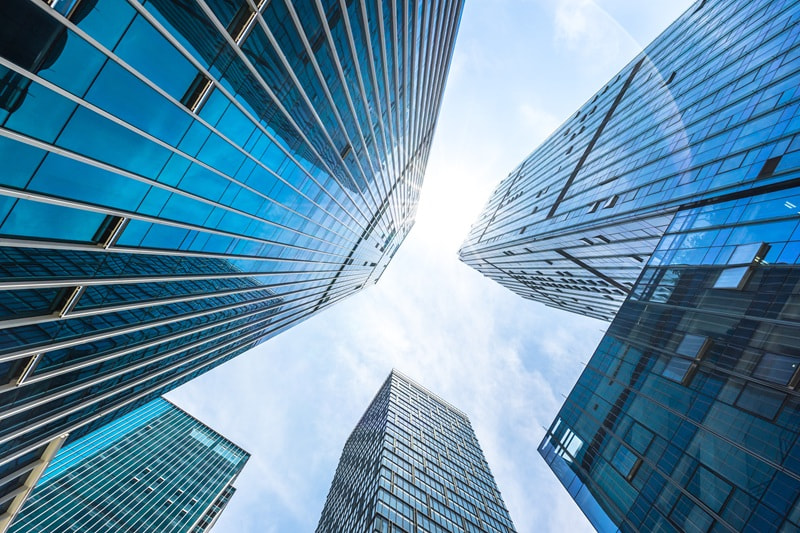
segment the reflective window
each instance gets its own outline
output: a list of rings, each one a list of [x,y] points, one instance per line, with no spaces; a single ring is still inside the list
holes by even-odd
[[[800,357],[787,356],[768,352],[764,355],[753,373],[754,377],[782,385],[788,385],[797,372],[798,365],[800,364]]]
[[[621,473],[625,478],[629,480],[633,478],[642,460],[634,453],[624,445],[620,445],[611,462],[615,469]]]
[[[719,275],[712,288],[721,289],[734,289],[738,290],[742,289],[750,275],[751,267],[738,267],[734,268],[724,269]]]
[[[662,373],[663,376],[680,383],[684,381],[693,363],[691,360],[682,357],[672,356],[669,360],[665,368]]]

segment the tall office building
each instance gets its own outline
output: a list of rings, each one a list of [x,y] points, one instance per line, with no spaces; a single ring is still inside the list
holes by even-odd
[[[681,57],[667,80],[674,85],[676,119],[656,125],[669,129],[681,122],[682,134],[666,145],[646,131],[653,125],[630,112],[621,144],[629,148],[608,154],[602,164],[611,169],[630,164],[628,154],[634,150],[644,162],[652,149],[662,158],[634,183],[637,198],[659,197],[669,221],[653,249],[640,257],[647,262],[538,450],[598,531],[798,531],[800,525],[800,227],[800,6],[795,2],[706,1],[697,3],[647,49],[642,57]],[[671,177],[670,158],[688,165],[676,178]],[[584,226],[589,240],[605,229]],[[602,245],[612,253],[618,239]],[[610,213],[625,203],[621,194]],[[650,215],[645,201],[642,216]]]
[[[462,8],[461,0],[366,2],[291,0],[3,0],[0,9],[0,391],[0,500],[35,477],[40,460],[52,455],[65,433],[73,440],[377,281],[412,225]]]
[[[409,378],[393,370],[347,440],[317,528],[317,533],[336,533],[344,531],[397,532],[515,532],[513,524],[466,415]]]
[[[55,457],[9,529],[9,533],[85,533],[111,531],[202,533],[209,530],[235,491],[233,483],[249,458],[249,454],[166,400],[159,398],[64,447]]]
[[[609,321],[628,295],[669,224],[680,210],[749,194],[752,189],[776,186],[789,179],[797,160],[791,156],[793,138],[797,130],[797,10],[791,1],[699,1],[602,88],[500,183],[460,250],[461,260],[524,297],[557,308]]]
[[[587,366],[538,449],[598,531],[797,531],[800,526],[800,329],[800,187],[686,210],[675,219]]]

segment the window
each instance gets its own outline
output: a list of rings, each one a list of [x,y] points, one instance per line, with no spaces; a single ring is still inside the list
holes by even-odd
[[[116,243],[130,220],[128,218],[110,215],[108,215],[101,224],[94,236],[92,240],[104,248],[108,248],[112,246]]]
[[[677,355],[671,357],[662,373],[664,377],[682,384],[687,385],[690,383],[698,367],[697,363],[701,360],[712,345],[711,339],[707,337],[693,334],[685,334],[675,350]]]
[[[765,243],[749,243],[751,244],[740,245],[736,247],[727,262],[730,265],[744,264],[749,265],[755,262],[760,262],[769,250],[769,245]]]
[[[672,356],[668,362],[666,367],[662,372],[662,376],[682,384],[690,376],[689,372],[693,364],[692,360],[676,356]]]
[[[732,490],[732,486],[727,482],[719,477],[713,472],[702,465],[699,465],[695,473],[687,485],[687,489],[715,512],[720,512]]]
[[[794,386],[795,376],[797,373],[798,365],[800,365],[800,358],[796,357],[771,353],[765,353],[753,372],[753,377],[781,385]]]
[[[19,385],[25,382],[34,372],[41,361],[43,357],[43,353],[41,352],[35,354],[29,359],[25,365],[21,367],[21,371],[19,375],[16,380],[16,385]],[[17,366],[16,364],[11,366]]]
[[[654,434],[648,429],[637,422],[634,422],[630,428],[625,439],[626,443],[630,445],[633,449],[640,454],[644,455],[654,438]]]
[[[784,393],[778,392],[762,386],[751,383],[746,383],[734,405],[754,414],[761,416],[769,420],[773,420],[781,407],[786,397]]]
[[[761,179],[771,177],[776,169],[781,160],[781,156],[769,158],[764,164],[757,177],[757,179]]]
[[[740,245],[736,247],[727,262],[728,265],[749,265],[747,266],[736,266],[722,270],[712,288],[743,290],[752,272],[754,265],[761,263],[770,249],[770,245],[762,242]]]
[[[213,89],[213,82],[201,73],[198,73],[194,80],[182,98],[181,103],[194,113],[199,113],[201,109],[208,99]]]
[[[614,207],[617,203],[619,196],[617,195],[613,195],[612,197],[607,200],[604,206],[606,209]]]
[[[611,464],[626,480],[631,481],[640,467],[642,460],[625,445],[620,445],[616,453],[612,459]]]
[[[750,276],[751,272],[751,267],[738,267],[725,269],[719,274],[719,276],[712,287],[716,289],[729,289],[742,290]]]
[[[689,357],[697,359],[701,359],[710,346],[711,341],[708,337],[691,334],[685,334],[683,338],[676,349],[676,353]]]

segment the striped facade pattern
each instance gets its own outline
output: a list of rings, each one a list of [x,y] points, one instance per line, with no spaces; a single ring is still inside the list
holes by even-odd
[[[513,533],[515,529],[468,418],[465,414],[398,371],[393,370],[346,442],[316,533],[336,533],[344,531],[367,531],[377,533],[464,533]]]
[[[202,533],[209,529],[234,491],[232,484],[249,458],[249,454],[166,400],[159,398],[110,424],[72,443],[58,453],[9,530],[13,533],[35,532],[86,533],[129,531],[161,533]]]
[[[800,45],[795,4],[788,1],[729,2],[698,0],[670,27],[603,87],[498,185],[459,251],[462,261],[521,296],[563,310],[610,321],[631,290],[677,211],[731,198],[752,188],[773,186],[789,179],[797,165],[787,150],[798,129],[798,87]]]
[[[7,0],[0,4],[0,320],[0,518],[11,506],[9,496],[23,484],[55,438],[68,432],[70,441],[212,368],[377,281],[412,225],[462,9],[460,0],[51,0]]]

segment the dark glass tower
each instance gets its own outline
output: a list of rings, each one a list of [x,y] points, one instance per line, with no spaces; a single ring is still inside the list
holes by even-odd
[[[781,1],[699,1],[601,89],[500,183],[460,249],[461,260],[522,296],[561,309],[609,321],[632,289],[650,255],[678,211],[785,182],[797,166],[792,140],[797,132],[798,38],[796,3]]]
[[[755,531],[800,531],[800,183],[800,6],[795,2],[702,1],[693,6],[620,75],[634,90],[645,64],[673,56],[660,70],[671,74],[650,92],[671,87],[673,119],[652,107],[652,119],[633,111],[648,100],[642,93],[612,142],[626,148],[604,153],[604,159],[582,159],[579,165],[611,169],[609,189],[599,182],[591,186],[603,195],[622,182],[636,194],[623,193],[574,216],[587,243],[563,255],[578,258],[578,249],[607,254],[609,261],[628,244],[648,242],[642,270],[627,270],[635,278],[604,337],[546,435],[538,450],[598,531]],[[615,216],[629,202],[653,231],[616,227]],[[575,180],[563,186],[564,194],[553,205],[556,215],[571,202]],[[599,269],[589,254],[578,263]],[[650,213],[663,217],[664,225],[650,223]],[[675,132],[670,137],[648,131]]]
[[[209,530],[235,491],[233,483],[249,458],[249,454],[166,400],[159,398],[66,446],[57,454],[9,529],[10,533],[40,533],[44,532],[77,533],[128,531],[160,533],[202,533]]]
[[[317,528],[317,533],[336,533],[346,531],[433,533],[456,532],[515,532],[513,524],[466,415],[394,369],[367,409],[346,443]]]
[[[461,0],[366,2],[250,0],[3,0],[0,7],[0,379],[0,516],[5,510],[3,497],[25,483],[52,441],[65,433],[75,438],[252,347],[378,280],[412,224],[462,8]]]

